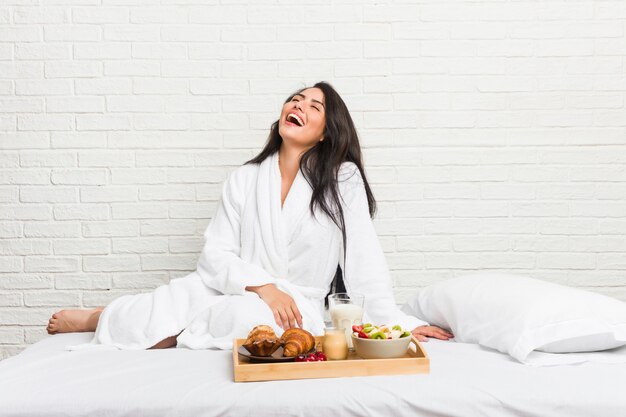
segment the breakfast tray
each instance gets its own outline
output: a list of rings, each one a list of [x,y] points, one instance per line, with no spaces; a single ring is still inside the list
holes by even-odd
[[[409,348],[404,357],[389,359],[360,359],[352,350],[346,360],[306,362],[251,363],[248,358],[243,357],[238,354],[239,347],[244,344],[246,339],[234,339],[233,347],[234,381],[241,382],[283,380],[364,376],[430,373],[430,360],[419,342],[412,336]],[[316,336],[316,347],[320,348],[323,336]]]

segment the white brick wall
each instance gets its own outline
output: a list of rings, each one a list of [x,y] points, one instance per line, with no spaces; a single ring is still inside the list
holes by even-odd
[[[226,174],[259,151],[287,93],[321,79],[333,83],[348,104],[361,135],[369,175],[381,208],[376,223],[401,302],[416,288],[474,270],[510,271],[605,293],[626,301],[626,3],[622,1],[526,1],[504,2],[450,0],[389,2],[346,0],[315,1],[213,2],[170,0],[60,0],[40,2],[9,0],[0,3],[0,358],[12,355],[45,336],[46,319],[57,309],[95,307],[123,294],[143,292],[186,274],[195,268],[204,230],[213,213]]]

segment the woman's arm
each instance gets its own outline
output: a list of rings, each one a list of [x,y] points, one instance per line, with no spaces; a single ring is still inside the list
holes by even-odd
[[[246,196],[245,177],[235,170],[224,183],[221,199],[214,217],[204,233],[205,243],[197,267],[197,271],[206,285],[224,294],[242,294],[246,291],[254,292],[267,303],[273,313],[277,325],[285,329],[297,326],[302,327],[302,316],[292,297],[275,286],[276,279],[260,266],[245,261],[240,257],[241,249],[241,215]]]
[[[204,233],[205,242],[197,266],[197,271],[206,285],[224,294],[243,294],[247,287],[260,286],[273,283],[277,280],[260,266],[245,261],[240,257],[241,249],[241,215],[246,196],[245,174],[240,168],[229,175],[222,188],[222,194],[214,217]]]
[[[348,293],[358,293],[365,296],[364,321],[376,324],[399,325],[406,329],[413,329],[413,333],[421,340],[424,335],[445,338],[444,334],[439,332],[439,329],[401,311],[395,303],[388,267],[371,219],[364,184],[360,173],[354,164],[348,163],[342,166],[339,181],[340,192],[343,199],[343,206],[347,240],[346,244],[345,263],[342,252],[340,256],[340,265],[344,274],[344,280]]]

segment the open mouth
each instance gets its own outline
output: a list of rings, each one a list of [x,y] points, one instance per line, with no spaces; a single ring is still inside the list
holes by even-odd
[[[303,122],[296,114],[292,113],[289,113],[291,114],[288,114],[285,120],[287,124],[290,124],[295,125],[301,127],[305,124]]]

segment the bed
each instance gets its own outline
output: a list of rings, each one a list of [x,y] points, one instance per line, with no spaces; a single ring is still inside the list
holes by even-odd
[[[583,363],[579,365],[536,367],[521,364],[505,354],[472,344],[431,340],[423,345],[431,359],[431,374],[426,374],[244,383],[233,383],[231,351],[174,349],[138,351],[66,351],[64,346],[90,341],[92,333],[75,333],[50,336],[34,344],[18,355],[0,362],[0,416],[107,416],[111,417],[132,416],[361,416],[496,416],[618,416],[626,413],[626,364]]]

